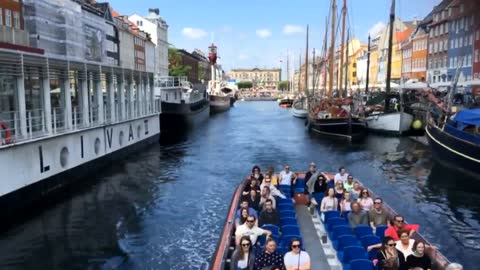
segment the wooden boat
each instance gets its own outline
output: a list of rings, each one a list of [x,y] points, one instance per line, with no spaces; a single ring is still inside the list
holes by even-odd
[[[468,173],[480,178],[480,108],[475,109],[464,109],[457,113],[446,121],[439,117],[435,118],[430,115],[427,122],[426,134],[435,159],[446,166],[455,169]]]
[[[293,100],[294,101],[292,98],[287,97],[285,98],[280,99],[279,104],[280,107],[287,108],[291,108],[293,104]]]
[[[292,110],[292,114],[294,117],[301,118],[307,118],[308,113],[308,109],[307,100],[306,98],[300,98],[302,99],[298,99],[293,102]]]
[[[332,137],[332,138],[343,139],[351,141],[360,141],[364,139],[367,133],[367,124],[359,117],[353,116],[346,107],[350,106],[352,101],[349,99],[322,99],[315,109],[308,114],[307,123],[307,129],[320,135]]]
[[[280,205],[284,205],[288,206],[288,201],[293,205],[291,198],[288,197],[282,201],[279,197],[277,200],[277,208],[280,209],[280,220],[284,219],[283,213],[290,215],[294,212],[297,225],[300,235],[293,236],[302,240],[302,248],[309,253],[311,261],[311,269],[343,269],[350,269],[350,263],[362,263],[367,266],[360,268],[366,270],[375,269],[371,260],[365,255],[368,258],[356,261],[343,261],[339,260],[340,253],[335,250],[331,237],[327,229],[325,216],[326,218],[327,214],[323,215],[316,208],[313,216],[305,205],[290,206],[290,211],[282,211]],[[242,193],[247,184],[248,180],[247,178],[239,184],[233,196],[219,241],[208,268],[214,270],[226,270],[230,269],[231,257],[235,248],[235,214],[241,199]],[[449,263],[449,260],[437,250],[427,249],[426,254],[431,258],[433,265],[432,270],[444,270]],[[305,173],[297,173],[298,178],[295,188],[298,192],[303,191]],[[273,236],[274,239],[279,238],[277,242],[277,251],[284,253],[282,238],[291,236]],[[431,245],[422,235],[416,232],[413,237],[416,240],[420,240]],[[384,209],[393,216],[398,214],[384,202]],[[323,173],[326,178],[333,181],[334,173]],[[333,213],[338,211],[330,211],[328,215]],[[382,231],[379,227],[376,232]],[[372,192],[372,197],[377,197]],[[289,192],[283,192],[288,196]],[[282,189],[281,185],[278,189]]]

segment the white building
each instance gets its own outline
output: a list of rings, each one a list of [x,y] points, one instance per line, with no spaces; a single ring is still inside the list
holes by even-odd
[[[357,57],[356,70],[357,68],[356,75],[357,81],[359,85],[364,86],[365,86],[366,82],[367,64],[368,59],[368,55],[367,50],[360,52],[358,59]]]
[[[140,30],[150,34],[152,41],[156,46],[155,51],[155,74],[158,76],[168,76],[168,26],[166,22],[160,17],[159,13],[159,9],[149,9],[149,15],[143,17],[137,14],[129,15],[129,20],[136,24]]]

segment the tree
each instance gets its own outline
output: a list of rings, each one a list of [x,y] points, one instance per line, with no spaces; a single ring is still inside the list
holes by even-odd
[[[238,81],[237,86],[239,89],[252,88],[253,86],[252,82],[245,81],[247,82],[239,82]]]
[[[169,69],[169,76],[187,76],[188,72],[191,68],[190,66],[186,66],[182,64],[182,60],[181,56],[175,48],[168,48]]]
[[[280,81],[278,85],[279,90],[285,91],[283,90],[288,90],[288,88],[289,82],[287,81]]]
[[[204,77],[205,75],[205,69],[201,61],[200,63],[199,61],[198,66],[198,80],[201,81],[205,79]]]

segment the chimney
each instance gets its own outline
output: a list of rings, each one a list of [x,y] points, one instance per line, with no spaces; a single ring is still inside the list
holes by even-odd
[[[413,20],[413,24],[415,27],[418,23],[416,15]]]
[[[149,8],[149,12],[150,16],[159,16],[159,9],[157,8]]]

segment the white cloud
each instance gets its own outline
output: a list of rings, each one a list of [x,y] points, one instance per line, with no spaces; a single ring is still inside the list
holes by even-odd
[[[373,35],[375,35],[379,33],[386,25],[382,22],[380,21],[375,24],[368,30],[368,34]]]
[[[182,33],[185,36],[192,39],[199,39],[204,37],[207,36],[207,32],[202,29],[185,27],[187,28],[183,28]]]
[[[271,36],[272,34],[270,30],[266,29],[258,29],[260,30],[256,30],[256,35],[261,38],[267,38]]]
[[[221,31],[225,33],[229,33],[233,31],[231,30],[233,30],[231,26],[227,25],[225,25],[221,27]]]
[[[294,25],[285,25],[283,29],[283,33],[287,35],[297,34],[302,33],[304,32],[304,28],[302,26]]]
[[[243,53],[239,54],[237,58],[242,61],[242,60],[246,60],[250,57],[246,54]]]

